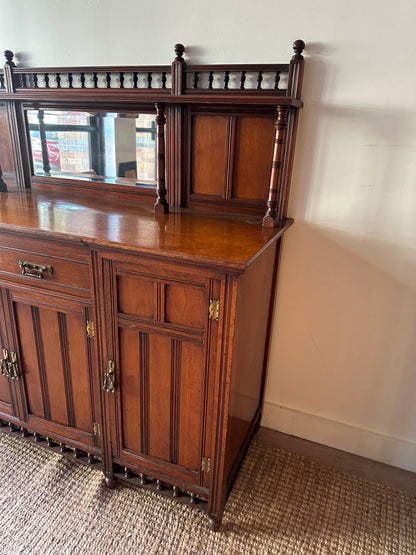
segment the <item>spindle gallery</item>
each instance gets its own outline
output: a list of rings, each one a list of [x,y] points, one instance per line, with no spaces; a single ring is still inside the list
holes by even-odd
[[[0,376],[0,432],[21,437],[84,464],[101,469],[110,488],[120,481],[156,491],[207,512],[211,528],[219,529],[227,496],[252,436],[260,422],[271,317],[281,239],[293,221],[286,216],[303,72],[303,41],[297,39],[290,64],[194,65],[184,58],[186,47],[177,43],[173,63],[165,66],[73,67],[18,67],[10,50],[5,52],[6,62],[0,74],[0,262],[0,334],[2,358]]]

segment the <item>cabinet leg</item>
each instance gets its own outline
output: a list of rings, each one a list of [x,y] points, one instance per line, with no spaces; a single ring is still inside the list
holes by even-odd
[[[211,530],[215,532],[219,531],[222,523],[222,519],[221,517],[213,516],[209,516],[209,526]]]
[[[110,489],[114,489],[116,487],[117,481],[114,477],[115,476],[107,475],[105,477],[105,482],[106,486]]]

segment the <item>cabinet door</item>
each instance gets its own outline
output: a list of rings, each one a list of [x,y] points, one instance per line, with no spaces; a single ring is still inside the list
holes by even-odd
[[[20,416],[27,424],[27,428],[67,443],[75,447],[89,449],[97,445],[94,422],[98,421],[97,408],[94,403],[94,391],[97,387],[98,381],[92,370],[96,360],[94,339],[88,339],[86,326],[91,314],[90,303],[44,293],[8,290],[10,321],[11,350],[16,351],[20,374],[19,382],[23,411]]]
[[[7,303],[7,295],[5,290],[0,289],[0,356],[2,360],[0,372],[0,418],[6,419],[10,416],[16,416],[18,411],[16,397],[16,380],[12,379],[7,364],[10,354],[9,347],[9,343],[7,335],[7,328],[4,315],[4,303]]]
[[[105,314],[107,322],[113,323],[108,333],[107,357],[114,362],[115,376],[114,391],[107,391],[106,401],[113,404],[116,425],[113,431],[113,458],[120,464],[168,478],[174,483],[207,486],[209,478],[201,469],[202,458],[209,458],[211,453],[212,419],[218,331],[218,322],[209,318],[209,305],[211,297],[219,295],[221,282],[200,271],[183,271],[179,267],[160,264],[146,266],[104,261],[104,290],[108,292]]]

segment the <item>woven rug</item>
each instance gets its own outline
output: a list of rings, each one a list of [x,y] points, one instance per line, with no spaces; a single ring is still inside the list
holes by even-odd
[[[0,434],[0,553],[5,555],[24,554],[229,554],[416,554],[416,498],[378,483],[339,472],[335,468],[321,465],[309,459],[257,443],[252,444],[228,501],[221,531],[217,533],[209,531],[206,514],[151,492],[124,486],[109,491],[103,484],[102,475],[99,471],[73,463],[59,455],[13,437]]]

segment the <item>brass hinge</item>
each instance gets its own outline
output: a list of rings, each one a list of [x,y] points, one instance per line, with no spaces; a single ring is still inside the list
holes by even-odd
[[[100,436],[101,431],[100,430],[100,424],[96,422],[94,422],[93,427],[93,435],[96,436]]]
[[[91,339],[94,339],[95,337],[95,333],[94,322],[92,321],[87,321],[86,325],[87,337]]]
[[[214,320],[218,322],[219,321],[220,305],[220,300],[210,299],[209,310],[209,319]]]
[[[204,457],[202,458],[201,467],[201,471],[208,474],[209,472],[210,474],[211,464],[211,459],[206,457]]]

